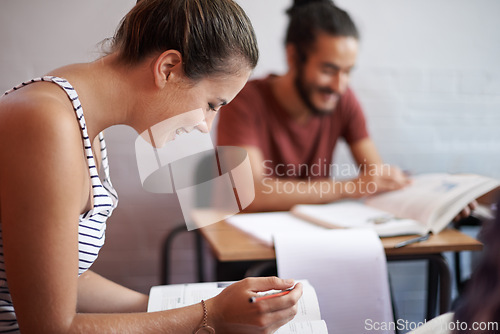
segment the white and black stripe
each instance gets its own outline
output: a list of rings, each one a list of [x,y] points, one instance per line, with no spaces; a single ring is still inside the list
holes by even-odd
[[[103,180],[100,179],[93,155],[91,143],[88,134],[81,104],[74,88],[64,79],[51,76],[45,76],[24,82],[5,93],[6,95],[31,83],[43,81],[52,82],[60,86],[67,94],[72,104],[81,128],[85,152],[89,168],[90,178],[92,184],[93,200],[94,205],[92,209],[80,215],[78,231],[79,253],[79,263],[78,276],[88,269],[96,259],[105,239],[106,221],[116,207],[118,202],[117,194],[112,185],[109,174],[109,165],[105,142],[102,132],[99,135],[103,176]],[[11,298],[8,287],[3,257],[3,246],[1,228],[0,223],[0,333],[18,333],[19,331]]]

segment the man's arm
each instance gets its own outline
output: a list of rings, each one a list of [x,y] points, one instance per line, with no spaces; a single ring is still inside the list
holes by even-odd
[[[281,179],[264,175],[263,154],[259,148],[252,146],[245,146],[249,156],[255,183],[255,199],[246,211],[275,211],[288,210],[297,204],[322,204],[349,198],[358,198],[368,195],[398,189],[408,184],[408,179],[399,168],[383,164],[382,160],[372,140],[367,137],[349,145],[355,161],[361,168],[359,177],[349,180],[339,181],[329,178],[324,178],[311,180],[291,179]]]
[[[351,180],[339,181],[329,178],[323,178],[311,180],[291,179],[283,179],[264,175],[263,154],[259,148],[252,146],[242,147],[247,150],[254,178],[255,188],[255,199],[246,211],[277,211],[288,210],[296,204],[322,204],[348,198],[358,198],[368,194],[400,188],[406,182],[406,177],[400,172],[401,176],[405,180],[393,181],[390,175],[382,177],[374,171]],[[363,152],[372,145],[370,140],[353,145],[358,158],[367,156],[366,165],[381,166],[376,159],[379,154],[375,151],[370,151],[370,155]],[[393,175],[397,172],[388,172]]]
[[[365,167],[369,165],[379,165],[383,164],[382,158],[381,158],[375,145],[372,140],[368,137],[367,137],[350,144],[349,147],[355,161],[360,165]]]
[[[357,178],[364,181],[359,183],[373,182],[377,187],[374,193],[396,190],[401,188],[409,184],[409,180],[405,173],[397,167],[385,164],[380,156],[376,147],[372,140],[368,136],[350,145],[351,154],[360,168],[360,173]],[[365,194],[359,193],[362,197]],[[369,192],[373,192],[371,188]]]
[[[312,181],[308,181],[296,179],[282,179],[274,177],[269,177],[264,175],[263,164],[264,159],[260,149],[253,146],[244,146],[243,148],[247,150],[253,174],[255,186],[255,199],[246,211],[277,211],[288,210],[294,205],[299,203],[304,204],[317,204],[330,202],[341,198],[340,193],[341,182],[336,182],[331,179],[320,179]],[[340,189],[336,191],[331,190],[336,187]]]

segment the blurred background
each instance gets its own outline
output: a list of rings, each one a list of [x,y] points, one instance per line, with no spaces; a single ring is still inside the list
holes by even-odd
[[[358,63],[352,74],[351,84],[363,105],[369,124],[369,130],[384,159],[414,173],[429,172],[472,172],[500,178],[500,41],[499,0],[337,0],[336,4],[350,13],[361,32],[361,45]],[[42,1],[20,0],[1,0],[0,5],[0,91],[4,91],[25,80],[42,75],[54,68],[70,63],[92,61],[102,56],[100,41],[112,36],[121,18],[136,2],[129,0],[54,0]],[[106,243],[93,269],[103,275],[128,287],[147,293],[150,287],[160,283],[160,248],[165,237],[171,229],[183,222],[176,195],[150,194],[141,188],[133,144],[137,135],[130,127],[118,126],[108,130],[106,135],[111,163],[111,178],[120,195],[120,205],[108,223]],[[238,0],[253,21],[261,52],[261,59],[253,77],[261,77],[271,72],[282,73],[286,70],[283,42],[287,19],[285,12],[292,0]],[[174,242],[172,282],[192,282],[196,280],[194,268],[192,236],[186,233]],[[340,163],[351,161],[344,145],[335,152],[335,160]]]

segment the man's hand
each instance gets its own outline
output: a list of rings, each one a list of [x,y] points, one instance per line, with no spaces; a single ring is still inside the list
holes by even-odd
[[[362,171],[358,178],[354,182],[357,186],[356,197],[362,197],[379,193],[400,189],[411,183],[411,181],[406,174],[397,167],[388,165],[376,165]]]
[[[476,209],[478,205],[478,201],[474,200],[470,203],[459,213],[457,215],[453,220],[453,222],[457,222],[470,216],[472,212],[472,211]]]

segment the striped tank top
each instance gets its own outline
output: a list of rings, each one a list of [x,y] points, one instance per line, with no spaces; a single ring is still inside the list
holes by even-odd
[[[118,202],[117,194],[112,185],[109,174],[109,165],[105,141],[102,133],[99,134],[101,157],[101,164],[103,173],[101,182],[92,151],[91,141],[88,135],[82,107],[75,89],[64,79],[51,76],[44,76],[21,84],[6,92],[6,95],[31,83],[44,81],[55,83],[65,91],[72,104],[80,125],[92,187],[93,205],[92,209],[80,215],[78,231],[79,253],[79,275],[85,272],[97,258],[99,250],[103,246],[105,239],[106,221],[116,207]],[[5,272],[3,244],[0,221],[0,333],[18,333],[19,331]]]

